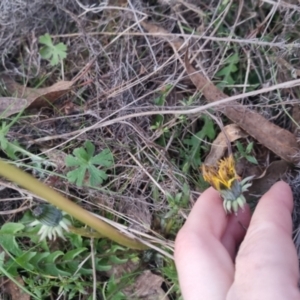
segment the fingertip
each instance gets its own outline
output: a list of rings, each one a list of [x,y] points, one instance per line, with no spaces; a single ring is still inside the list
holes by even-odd
[[[220,238],[225,230],[227,223],[227,217],[225,212],[223,208],[223,201],[219,193],[214,189],[210,187],[202,193],[196,202],[186,222],[185,227],[188,227],[189,229],[199,233],[203,230],[214,235],[215,237]]]
[[[292,232],[292,221],[291,214],[293,206],[293,197],[291,189],[289,185],[283,181],[279,181],[272,186],[267,193],[263,195],[256,207],[250,222],[250,225],[243,243],[244,247],[250,243],[250,248],[255,247],[252,238],[261,241],[258,243],[264,244],[265,239],[271,241],[275,246],[280,236],[291,236]],[[274,240],[273,240],[268,232],[272,232],[276,232]],[[248,241],[252,239],[252,243]]]
[[[288,183],[287,183],[283,181],[279,181],[274,184],[265,195],[264,198],[263,196],[264,201],[276,201],[286,205],[290,212],[292,212],[293,206],[293,196],[291,188]]]
[[[185,299],[199,299],[199,294],[201,299],[224,299],[225,295],[233,281],[233,277],[234,267],[228,253],[221,243],[221,238],[227,224],[227,217],[223,207],[223,201],[217,191],[212,188],[210,188],[203,192],[196,202],[189,215],[185,224],[176,236],[174,257],[182,293]]]
[[[295,290],[299,276],[297,253],[292,238],[292,221],[291,214],[293,206],[293,197],[291,189],[285,182],[281,181],[273,185],[267,193],[260,200],[255,210],[244,240],[241,245],[236,260],[236,281],[235,290],[238,286],[240,290],[249,295],[249,299],[263,299],[258,294],[268,295],[269,292],[273,292],[274,287],[284,287],[282,290],[288,291]],[[274,299],[269,295],[264,298]],[[286,297],[286,299],[296,299],[294,298]],[[249,286],[252,287],[249,293]],[[253,295],[256,290],[256,296]]]
[[[292,212],[293,206],[293,196],[292,191],[289,185],[283,181],[279,181],[272,186],[267,193],[263,195],[256,208],[254,212],[253,219],[257,219],[258,218],[262,220],[267,220],[270,218],[274,220],[275,222],[284,219],[284,215],[288,220]]]

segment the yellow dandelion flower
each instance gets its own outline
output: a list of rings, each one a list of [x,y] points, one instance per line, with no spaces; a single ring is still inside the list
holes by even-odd
[[[230,157],[224,159],[219,162],[217,167],[213,166],[209,166],[204,164],[202,166],[202,173],[205,181],[206,181],[212,185],[218,191],[226,189],[230,189],[234,181],[235,180],[239,179],[239,178],[236,173],[234,160],[232,155],[228,156]]]
[[[202,169],[203,179],[213,186],[220,194],[223,199],[223,205],[226,213],[237,212],[239,208],[244,208],[246,200],[243,194],[251,185],[251,183],[247,183],[254,177],[248,177],[241,181],[235,170],[235,164],[234,159],[232,155],[228,156],[230,157],[225,158],[219,162],[217,166],[210,166],[203,164]]]

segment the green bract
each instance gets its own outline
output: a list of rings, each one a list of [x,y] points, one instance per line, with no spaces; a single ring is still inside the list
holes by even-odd
[[[237,180],[234,181],[230,189],[226,189],[220,190],[219,191],[223,200],[223,204],[224,210],[228,213],[234,212],[236,214],[239,208],[243,209],[245,204],[246,204],[246,200],[244,196],[243,197],[243,192],[247,191],[248,189],[251,185],[252,184],[248,182],[254,177],[252,176],[244,179],[240,182]]]
[[[71,225],[70,221],[64,217],[64,213],[53,206],[49,204],[41,204],[33,210],[33,214],[37,219],[28,225],[31,226],[36,226],[41,224],[41,227],[38,233],[40,236],[40,241],[44,240],[47,236],[51,240],[55,240],[57,236],[58,236],[64,239],[63,230],[69,231],[68,226]]]

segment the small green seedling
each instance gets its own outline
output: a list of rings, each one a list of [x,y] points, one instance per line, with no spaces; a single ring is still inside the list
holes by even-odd
[[[196,171],[201,163],[201,153],[204,146],[204,139],[207,138],[213,140],[215,136],[214,124],[211,118],[206,115],[202,115],[202,119],[204,122],[201,129],[198,132],[187,138],[183,139],[183,143],[186,147],[183,152],[182,155],[184,159],[183,167],[182,168],[183,172],[187,173],[190,167],[194,168]]]
[[[235,81],[232,76],[233,76],[234,72],[235,74],[238,70],[238,66],[237,65],[239,61],[239,58],[238,53],[234,53],[233,55],[227,58],[225,62],[225,66],[216,73],[216,76],[222,78],[222,82],[218,83],[217,86],[222,89],[224,89],[224,87],[235,84]]]
[[[166,99],[172,87],[172,85],[167,85],[158,97],[154,99],[154,104],[158,106],[164,106],[166,101]],[[153,125],[149,128],[152,130],[162,129],[165,132],[169,131],[168,130],[167,128],[163,128],[164,122],[164,116],[159,114],[154,117],[154,125]]]
[[[97,165],[104,167],[111,167],[113,164],[113,157],[111,152],[109,149],[105,149],[95,156],[94,155],[95,151],[95,147],[90,141],[86,141],[83,147],[78,148],[74,149],[73,154],[66,157],[66,165],[69,167],[75,167],[77,168],[67,173],[67,178],[71,183],[75,183],[79,186],[82,186],[83,184],[86,173],[88,173],[89,177],[89,181],[91,186],[95,186],[103,183],[103,181],[107,179],[107,175],[104,170],[100,170],[94,166]]]
[[[255,157],[252,155],[251,154],[254,145],[253,142],[249,143],[246,148],[238,141],[236,143],[237,150],[238,148],[239,155],[237,155],[241,158],[242,157],[249,161],[249,162],[254,164],[258,164],[258,163]]]
[[[67,47],[64,43],[59,43],[54,45],[50,35],[48,33],[39,37],[39,43],[40,43],[44,45],[40,50],[40,54],[42,58],[50,61],[50,65],[53,66],[57,65],[57,64],[67,57]]]
[[[20,146],[17,141],[14,141],[10,142],[6,137],[10,129],[19,119],[19,118],[23,112],[23,110],[21,110],[12,120],[8,125],[4,120],[0,125],[0,148],[9,158],[13,160],[17,160],[17,156],[16,153],[18,152],[22,152],[26,155],[28,153],[25,149],[23,152],[23,150]]]

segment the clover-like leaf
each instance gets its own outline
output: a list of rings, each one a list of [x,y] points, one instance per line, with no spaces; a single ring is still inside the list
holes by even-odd
[[[69,167],[78,166],[82,165],[81,164],[77,157],[75,157],[71,155],[67,155],[66,160],[66,165]]]
[[[86,152],[88,156],[88,157],[92,158],[95,152],[95,148],[94,143],[93,145],[90,141],[86,141],[85,144],[84,144],[87,151]]]
[[[84,177],[86,172],[86,168],[84,166],[80,166],[80,167],[74,170],[67,173],[68,180],[72,183],[74,183],[79,186],[81,186],[83,185]]]
[[[104,183],[102,182],[107,179],[107,174],[103,171],[96,168],[95,166],[91,165],[89,169],[90,175],[90,183],[92,186],[96,186],[96,185]]]
[[[66,165],[69,167],[78,167],[73,170],[67,173],[68,180],[72,183],[74,183],[79,186],[83,186],[85,176],[89,174],[89,181],[91,186],[95,186],[103,183],[103,181],[107,179],[107,174],[103,171],[94,166],[111,167],[113,163],[113,157],[109,149],[104,149],[98,154],[94,156],[95,150],[95,146],[90,141],[86,141],[84,144],[85,147],[82,147],[74,149],[73,154],[66,157]]]
[[[39,42],[44,45],[40,50],[40,54],[42,58],[49,60],[51,65],[54,66],[56,65],[65,58],[66,58],[67,54],[67,47],[64,43],[59,43],[54,45],[52,41],[51,37],[48,33],[39,37]]]
[[[101,165],[106,167],[110,167],[113,163],[113,158],[111,153],[109,149],[105,149],[97,155],[92,158],[91,161],[94,165]]]

